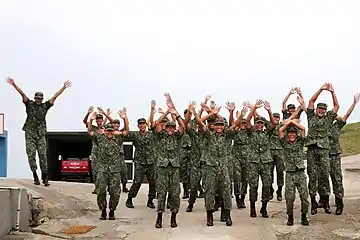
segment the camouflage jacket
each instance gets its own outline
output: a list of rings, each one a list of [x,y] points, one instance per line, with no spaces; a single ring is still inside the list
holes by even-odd
[[[291,114],[286,110],[282,110],[283,118],[283,120],[290,118],[292,114]],[[299,120],[303,111],[303,109],[300,109],[299,113],[298,113],[297,117]]]
[[[135,148],[134,159],[134,163],[138,164],[147,165],[154,164],[154,142],[155,140],[153,132],[147,130],[144,134],[139,131],[133,131],[129,133],[129,135],[125,138],[132,141]]]
[[[279,123],[280,124],[276,124],[274,130],[272,130],[272,132],[270,136],[270,150],[280,150],[282,149],[282,145],[280,141],[279,134],[279,129],[280,129],[282,125]],[[270,127],[270,123],[268,120],[265,125],[268,130]]]
[[[249,153],[248,144],[250,143],[248,133],[247,135],[246,130],[239,130],[234,136],[233,140],[234,140],[232,151],[233,156],[238,159],[242,159],[247,157]]]
[[[285,171],[290,172],[294,172],[298,170],[303,170],[305,169],[304,160],[304,153],[303,155],[304,148],[305,138],[298,135],[294,143],[291,143],[286,140],[285,136],[281,141],[283,148],[284,159]]]
[[[190,149],[192,146],[192,140],[188,133],[188,131],[186,131],[183,136],[181,140],[181,147],[185,149]],[[196,131],[197,125],[196,120],[193,119],[189,121],[189,122],[191,129],[192,130]]]
[[[118,136],[114,136],[112,139],[108,139],[104,134],[100,134],[94,131],[94,140],[97,146],[97,157],[96,162],[98,171],[107,172],[121,172],[121,161],[124,153],[122,148],[123,140],[123,135]]]
[[[333,155],[341,154],[342,152],[342,150],[340,144],[340,136],[341,130],[346,124],[346,122],[341,120],[336,120],[332,125],[332,126],[330,129],[329,141],[330,145],[330,154]]]
[[[305,146],[316,145],[320,148],[327,149],[331,148],[330,147],[329,138],[330,133],[329,129],[331,128],[334,121],[337,116],[337,114],[333,111],[328,111],[325,117],[318,117],[315,113],[314,109],[307,109],[306,114],[307,114],[308,124],[308,131],[307,138],[305,142]]]
[[[97,145],[95,141],[95,137],[92,137],[92,147],[91,154],[96,154],[97,152]],[[99,128],[98,126],[94,126],[93,124],[92,128],[93,127],[94,134],[96,131],[98,134]],[[96,156],[91,156],[95,159],[92,160],[95,160]]]
[[[170,163],[173,167],[180,167],[179,159],[180,155],[179,152],[182,135],[181,133],[177,131],[174,135],[170,136],[164,131],[162,131],[155,134],[156,147],[157,165],[159,167],[168,167]]]
[[[201,150],[200,143],[200,137],[199,132],[198,132],[191,128],[192,129],[188,129],[187,132],[190,137],[192,142],[191,155],[190,161],[191,161],[190,165],[196,167],[200,167]]]
[[[47,101],[39,105],[34,101],[32,100],[28,100],[28,101],[24,103],[26,108],[27,117],[24,125],[22,129],[23,131],[36,135],[45,135],[47,131],[46,116],[49,109],[53,106],[50,102],[51,101]]]
[[[261,132],[259,132],[252,128],[247,129],[247,131],[250,140],[249,149],[250,154],[249,155],[249,161],[253,163],[268,163],[273,161],[271,156],[270,147],[270,138],[272,134],[273,129],[267,129]]]

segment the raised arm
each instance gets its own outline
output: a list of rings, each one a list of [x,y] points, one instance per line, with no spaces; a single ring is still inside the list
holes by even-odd
[[[167,111],[162,114],[156,121],[155,123],[156,131],[156,132],[160,132],[162,130],[161,125],[161,124],[164,119],[165,118],[166,118],[169,113],[170,113],[168,109]]]
[[[292,121],[293,120],[286,119],[288,120],[284,120],[283,123],[283,124],[279,129],[279,137],[281,140],[284,136],[284,133],[287,128]]]
[[[129,122],[127,117],[127,113],[125,112],[127,112],[126,108],[124,108],[118,112],[119,116],[123,119],[124,123],[124,127],[122,133],[123,136],[128,136],[129,132]]]
[[[55,101],[64,91],[66,89],[70,87],[71,87],[71,82],[69,81],[65,81],[63,86],[59,91],[55,93],[53,97],[49,100],[50,104],[52,104],[53,105]]]
[[[314,106],[317,99],[323,90],[327,90],[328,86],[328,85],[326,82],[325,84],[321,86],[322,87],[318,89],[310,99],[308,105],[308,109],[314,109]]]
[[[89,136],[93,136],[94,134],[92,122],[96,119],[96,114],[97,116],[96,112],[93,112],[91,116],[90,115],[90,119],[87,124],[87,132]]]
[[[204,131],[206,130],[206,126],[204,122],[202,120],[198,114],[195,109],[195,102],[191,102],[193,103],[190,103],[188,109],[189,107],[189,109],[193,114],[199,126],[199,130],[200,128],[203,132]],[[208,115],[213,115],[212,113]]]
[[[234,117],[235,103],[233,102],[227,102],[226,105],[227,110],[228,108],[229,114],[229,126],[232,126],[234,123]]]
[[[155,111],[156,104],[155,100],[152,100],[151,102],[151,106],[149,120],[149,126],[150,124],[149,128],[153,128],[155,125],[154,119]]]
[[[349,108],[346,113],[343,117],[343,121],[346,122],[349,116],[350,116],[354,109],[357,103],[359,102],[360,98],[360,93],[356,93],[358,94],[355,94],[353,103],[352,104]]]
[[[25,103],[29,101],[28,97],[25,94],[16,84],[14,80],[15,79],[10,78],[9,76],[6,80],[6,82],[10,84],[12,86],[13,86],[16,91],[21,95],[23,103]]]
[[[271,110],[271,106],[269,102],[267,101],[264,102],[264,107],[267,111],[269,115],[270,123],[270,128],[274,128],[275,124],[276,125],[274,117]]]
[[[336,113],[338,112],[339,108],[339,103],[333,87],[332,84],[328,84],[328,91],[330,91],[332,96],[333,103],[333,107],[332,111]]]
[[[247,119],[246,120],[246,128],[251,128],[251,119],[253,118],[254,114],[258,108],[259,109],[263,104],[263,101],[259,99],[258,99],[255,104],[255,106],[254,104],[251,108],[250,114],[249,112]]]
[[[181,135],[184,134],[185,129],[185,125],[183,120],[182,120],[181,116],[177,111],[175,108],[171,108],[173,109],[170,109],[170,113],[175,116],[175,118],[179,125],[179,129],[178,127],[179,132]]]
[[[247,110],[248,112],[248,107],[244,106],[242,109],[242,110],[239,116],[238,116],[236,121],[231,125],[230,124],[230,129],[233,130],[234,130],[238,127],[241,128],[242,126],[242,120],[246,114]]]
[[[93,106],[90,106],[88,109],[87,113],[84,118],[83,121],[83,122],[86,126],[88,123],[88,119],[90,114],[93,112],[94,108]]]
[[[211,97],[211,95],[206,95],[205,100],[202,104],[201,102],[201,106],[204,104],[205,105],[207,105],[208,102]],[[201,116],[204,110],[202,107],[200,109],[198,113],[198,114],[201,118]]]
[[[111,112],[110,108],[108,108],[106,113],[109,117],[110,116],[112,112]],[[103,125],[107,124],[107,121],[110,120],[106,117],[104,120]],[[111,121],[111,123],[112,123],[112,122]]]
[[[97,110],[107,118],[105,119],[108,119],[110,123],[113,123],[114,122],[113,118],[108,114],[112,112],[109,111],[105,112],[101,107],[96,108],[99,109]]]
[[[291,89],[287,95],[285,97],[282,103],[282,110],[285,111],[287,110],[287,105],[286,107],[287,102],[291,95],[295,93],[296,92],[296,88],[291,88]]]
[[[300,124],[298,119],[294,119],[290,121],[292,122],[291,123],[299,129],[301,130],[301,134],[303,138],[304,137],[306,136],[306,131],[304,126]]]

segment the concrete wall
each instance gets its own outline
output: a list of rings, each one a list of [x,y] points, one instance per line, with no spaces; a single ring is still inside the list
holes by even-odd
[[[0,188],[0,214],[1,218],[0,223],[0,239],[7,234],[12,230],[16,230],[17,220],[18,205],[18,201],[19,191],[20,191],[21,204],[20,205],[20,212],[19,231],[29,231],[29,225],[31,217],[31,212],[28,198],[27,194],[27,190],[24,188]]]

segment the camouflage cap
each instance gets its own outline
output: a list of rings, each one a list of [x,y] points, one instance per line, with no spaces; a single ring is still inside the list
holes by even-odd
[[[96,117],[96,119],[103,119],[103,115],[101,114],[97,114]]]
[[[207,123],[214,123],[216,121],[216,117],[215,116],[211,116],[207,119]]]
[[[225,125],[226,124],[225,119],[216,119],[214,123],[216,125]]]
[[[113,122],[113,123],[118,124],[120,124],[120,120],[119,119],[115,119]]]
[[[138,125],[139,124],[146,123],[147,122],[145,118],[141,118],[137,120]]]
[[[260,122],[265,123],[266,121],[267,120],[263,117],[259,117],[255,118],[255,123]]]
[[[106,124],[105,126],[105,130],[108,131],[114,131],[114,126],[113,128],[112,124]]]
[[[176,123],[172,121],[168,121],[166,124],[166,127],[176,127]]]
[[[326,111],[327,107],[327,104],[325,103],[318,103],[317,106],[317,108],[325,109]]]
[[[184,114],[187,114],[189,110],[187,109],[185,109],[184,112]]]
[[[165,123],[167,123],[169,121],[168,118],[164,117],[166,118],[163,118],[162,122]]]
[[[291,125],[287,127],[286,131],[289,132],[297,132],[298,130],[296,126],[292,125]]]
[[[287,109],[295,109],[296,108],[295,104],[288,104],[287,107]]]
[[[272,113],[273,117],[275,117],[280,118],[280,114],[278,113],[273,113],[273,115]]]
[[[41,92],[36,92],[34,97],[38,99],[43,99],[44,97],[43,93]]]

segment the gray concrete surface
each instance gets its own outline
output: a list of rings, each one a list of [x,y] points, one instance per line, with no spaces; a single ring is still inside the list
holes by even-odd
[[[215,222],[213,227],[206,227],[206,221],[203,198],[198,200],[192,213],[186,213],[187,200],[181,200],[181,208],[178,217],[178,228],[174,229],[169,227],[169,210],[165,214],[163,224],[164,228],[159,230],[154,228],[156,216],[156,210],[146,208],[147,192],[147,186],[143,186],[138,196],[134,201],[135,209],[129,209],[125,207],[127,195],[122,193],[119,206],[116,212],[117,219],[113,221],[100,221],[96,201],[96,196],[91,193],[94,187],[90,184],[76,183],[52,182],[50,187],[34,186],[30,180],[20,180],[8,179],[1,181],[0,185],[22,186],[27,188],[29,192],[44,199],[42,215],[40,214],[43,224],[33,229],[33,234],[8,236],[7,239],[119,239],[133,240],[142,239],[150,240],[154,239],[158,240],[167,239],[175,240],[182,239],[215,239],[219,240],[232,239],[274,239],[289,240],[309,239],[313,240],[324,239],[328,240],[337,239],[360,239],[360,184],[360,156],[351,156],[343,159],[345,194],[345,205],[344,214],[340,216],[324,214],[323,210],[319,208],[317,216],[309,216],[310,226],[306,227],[300,225],[300,203],[298,199],[295,203],[295,225],[291,227],[286,226],[285,201],[279,202],[273,199],[269,204],[269,219],[255,218],[249,218],[249,208],[241,210],[237,209],[234,201],[233,205],[232,216],[234,224],[229,228],[219,221],[219,212],[215,213]],[[79,225],[87,225],[96,226],[95,229],[85,234],[73,235],[67,235],[60,232],[65,228]],[[257,213],[260,208],[260,203],[257,204]],[[332,195],[331,203],[333,206],[334,200]],[[335,211],[334,205],[331,210]]]

